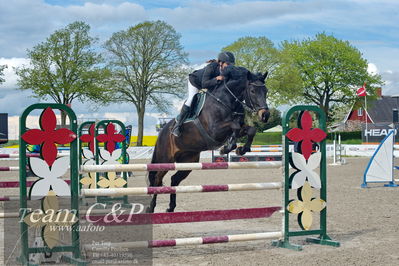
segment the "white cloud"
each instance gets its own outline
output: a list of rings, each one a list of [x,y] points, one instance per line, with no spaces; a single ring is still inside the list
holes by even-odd
[[[247,26],[258,21],[266,21],[273,24],[278,19],[283,20],[290,16],[295,16],[299,14],[308,14],[310,17],[324,8],[326,9],[331,5],[327,2],[314,1],[299,2],[291,1],[272,2],[260,1],[246,1],[232,2],[227,4],[214,1],[191,1],[189,5],[172,8],[160,8],[147,11],[153,17],[159,17],[167,21],[179,29],[209,29],[209,28],[221,30],[232,29],[242,26]]]
[[[104,117],[105,119],[114,120],[112,119],[118,120],[124,123],[132,119],[131,118],[132,114],[127,112],[111,113],[106,112],[105,114],[104,112]]]
[[[23,58],[0,58],[0,65],[7,65],[7,68],[3,71],[5,82],[0,85],[0,98],[6,89],[7,90],[14,90],[17,86],[17,81],[18,77],[15,73],[14,68],[23,66],[24,65],[29,65],[29,59]]]
[[[385,86],[383,88],[383,95],[399,95],[399,71],[385,71],[380,74],[385,82]]]
[[[4,71],[4,76],[5,82],[0,85],[0,104],[1,108],[0,111],[9,113],[11,115],[17,115],[21,114],[26,107],[32,104],[37,102],[38,100],[32,97],[34,95],[29,91],[22,91],[17,89],[17,81],[18,77],[15,73],[14,68],[23,66],[24,65],[29,65],[29,60],[25,58],[0,58],[0,65],[7,65],[7,67]]]
[[[56,30],[76,20],[81,20],[89,23],[92,27],[94,34],[103,36],[107,36],[116,30],[120,30],[133,25],[143,20],[147,19],[146,11],[141,5],[127,2],[120,3],[115,5],[109,4],[96,4],[87,2],[80,6],[75,5],[65,6],[50,5],[41,0],[14,0],[0,5],[1,14],[0,19],[0,34],[7,37],[0,40],[0,50],[5,57],[22,56],[26,55],[26,50],[31,48],[38,43],[43,41],[52,33]]]
[[[368,65],[367,72],[372,75],[378,74],[378,70],[376,65],[372,63],[369,63]]]
[[[368,70],[367,68],[368,73],[373,75],[375,74],[379,74],[383,77],[382,78],[385,83],[383,87],[382,86],[383,91],[383,95],[399,95],[399,71],[397,71],[387,70],[380,73],[379,69],[378,68],[375,64],[371,63],[368,64]]]
[[[364,55],[364,57],[368,59],[369,62],[373,62],[378,68],[380,73],[391,70],[399,69],[399,47],[390,47],[383,45],[359,45],[359,48]]]
[[[143,20],[147,19],[146,10],[140,5],[136,4],[127,2],[121,3],[117,5],[105,4],[97,4],[89,2],[85,2],[83,6],[79,6],[75,5],[66,7],[65,10],[66,14],[76,19],[80,19],[84,18],[88,23],[92,23],[96,25],[105,23],[108,21],[112,21],[113,24],[117,22],[134,23]]]

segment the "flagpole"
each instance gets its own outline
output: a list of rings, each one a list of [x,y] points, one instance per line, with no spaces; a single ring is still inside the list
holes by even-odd
[[[368,119],[367,104],[367,97],[366,86],[366,82],[364,82],[363,86],[356,91],[357,96],[361,97],[365,97],[365,102],[364,106],[365,112],[365,131],[366,143],[368,143],[368,137],[367,132],[368,128],[368,124],[367,117]]]
[[[368,127],[368,121],[367,117],[368,119],[367,104],[367,95],[366,93],[365,100],[365,111],[366,117],[365,115],[366,125],[366,132],[365,130],[366,136],[366,141],[368,144],[368,133],[367,135]]]

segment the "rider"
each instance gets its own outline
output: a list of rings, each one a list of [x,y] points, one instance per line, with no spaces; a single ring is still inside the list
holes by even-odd
[[[230,65],[235,65],[235,58],[232,52],[221,52],[218,56],[217,61],[213,60],[207,61],[208,65],[201,69],[195,71],[189,75],[188,90],[188,97],[183,106],[178,121],[177,119],[175,125],[172,130],[172,134],[178,137],[181,135],[181,127],[184,121],[190,113],[192,101],[195,95],[201,88],[205,88],[209,90],[212,90],[218,86],[225,78],[223,71]]]

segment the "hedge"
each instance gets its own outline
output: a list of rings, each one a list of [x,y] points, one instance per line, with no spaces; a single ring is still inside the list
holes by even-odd
[[[269,144],[281,144],[282,142],[282,133],[280,132],[269,132],[267,133],[257,133],[254,139],[253,145],[254,144],[262,145]],[[332,132],[328,133],[327,140],[327,142],[331,143],[334,139],[334,135],[340,133],[341,135],[341,141],[344,142],[348,144],[361,144],[362,142],[361,135],[361,131],[354,131],[352,132]],[[245,138],[241,138],[239,142],[245,142]]]

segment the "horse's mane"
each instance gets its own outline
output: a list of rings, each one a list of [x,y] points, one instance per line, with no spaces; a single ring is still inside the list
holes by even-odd
[[[250,81],[261,81],[263,77],[263,74],[259,72],[256,73],[250,72],[249,71],[250,75]]]
[[[228,88],[234,91],[241,90],[245,88],[247,80],[247,76],[248,70],[243,67],[231,66],[229,66],[225,71],[223,74],[225,76],[226,80],[217,87],[221,87],[226,85],[225,84],[229,87]]]
[[[226,82],[230,82],[235,81],[235,84],[245,84],[244,81],[245,83],[248,79],[248,75],[249,71],[246,68],[237,66],[230,66],[226,69],[226,73],[224,75],[228,77],[228,81]]]

